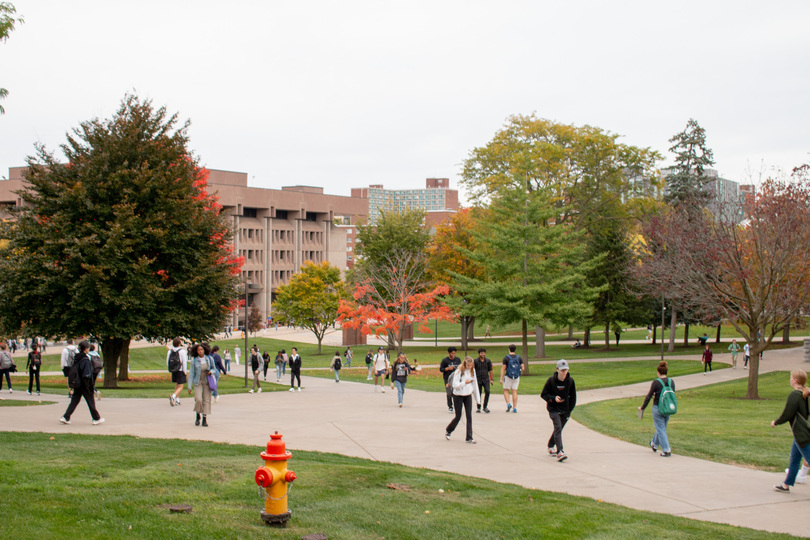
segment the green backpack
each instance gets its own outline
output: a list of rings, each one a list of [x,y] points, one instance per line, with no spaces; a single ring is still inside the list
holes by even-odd
[[[659,399],[658,409],[661,414],[665,416],[670,416],[677,413],[677,400],[676,395],[670,384],[669,378],[666,384],[664,382],[661,378],[656,379],[662,384],[662,390]]]

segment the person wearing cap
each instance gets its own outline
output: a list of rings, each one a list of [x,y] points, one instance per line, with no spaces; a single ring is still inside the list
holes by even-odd
[[[557,368],[555,372],[547,381],[541,393],[541,397],[547,404],[547,410],[554,427],[553,432],[548,442],[548,451],[549,455],[556,458],[559,463],[568,458],[563,449],[562,431],[576,405],[576,393],[575,382],[569,374],[569,366],[566,360],[562,359],[557,362]]]
[[[385,347],[380,346],[377,353],[374,357],[373,361],[374,385],[374,391],[377,392],[377,381],[380,380],[380,390],[383,394],[385,391],[385,376],[390,366],[387,354],[385,352]]]
[[[440,364],[440,371],[443,377],[446,391],[446,397],[448,409],[450,413],[454,413],[453,402],[453,389],[450,383],[450,378],[456,369],[461,363],[461,359],[456,356],[457,348],[451,345],[447,350],[449,355],[443,359]]]

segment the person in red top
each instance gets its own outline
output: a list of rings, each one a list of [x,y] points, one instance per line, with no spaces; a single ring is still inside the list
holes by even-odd
[[[707,344],[703,353],[702,357],[702,361],[704,365],[704,376],[707,371],[707,368],[710,373],[712,370],[712,362],[713,354],[711,350],[709,345]]]

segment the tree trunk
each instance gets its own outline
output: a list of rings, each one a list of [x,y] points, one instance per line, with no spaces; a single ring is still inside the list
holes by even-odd
[[[467,339],[468,343],[472,341],[475,341],[474,333],[475,325],[475,318],[474,316],[470,316],[469,318],[467,330]]]
[[[591,337],[591,331],[590,327],[587,327],[584,332],[583,347],[590,347]]]
[[[604,336],[605,348],[608,349],[610,348],[610,337],[609,330],[610,330],[609,326],[609,322],[606,321],[605,325]]]
[[[785,344],[789,344],[790,340],[789,332],[790,330],[790,323],[786,324],[783,330],[782,341]]]
[[[722,343],[721,342],[721,331],[722,323],[719,323],[717,327],[716,342],[718,344]]]
[[[674,350],[675,335],[676,331],[677,315],[677,311],[673,305],[671,308],[671,314],[670,335],[669,339],[668,352],[673,352]],[[663,334],[662,337],[663,340]]]
[[[118,338],[108,337],[102,339],[102,349],[104,368],[104,388],[117,388],[117,379],[116,375],[117,363],[124,346],[125,338]]]
[[[568,334],[567,339],[569,340],[573,340],[573,331],[574,333],[573,325],[569,325],[568,330]]]
[[[536,351],[535,358],[546,358],[545,343],[545,329],[540,326],[536,326]]]
[[[316,332],[316,335],[318,343],[318,353],[316,354],[321,355],[322,353],[322,341],[323,335],[321,334],[317,334]]]
[[[652,326],[652,345],[655,345],[656,343],[657,330],[657,326],[658,325],[654,324]],[[663,328],[662,330],[662,335],[663,333]]]
[[[528,351],[528,329],[527,320],[523,318],[522,323],[522,355],[525,364],[524,367],[525,368],[524,373],[528,375],[529,374]]]
[[[684,346],[688,346],[689,326],[690,326],[689,323],[685,323],[684,338]]]
[[[759,357],[760,348],[763,346],[758,342],[748,342],[750,354],[748,381],[746,399],[759,399],[758,392],[758,379]],[[752,330],[751,335],[757,335]]]
[[[120,354],[120,359],[118,363],[119,367],[118,376],[118,381],[125,381],[129,380],[128,374],[129,370],[128,366],[129,356],[129,351],[131,342],[131,338],[125,340],[125,342]]]
[[[464,351],[466,356],[468,346],[468,342],[467,335],[469,322],[467,316],[461,316],[461,346]]]

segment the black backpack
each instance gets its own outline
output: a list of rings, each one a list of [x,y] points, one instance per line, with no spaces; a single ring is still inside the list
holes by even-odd
[[[78,366],[75,362],[69,369],[68,374],[68,384],[70,389],[76,390],[81,387],[81,380],[79,372]]]
[[[342,362],[340,358],[338,356],[336,359],[335,357],[334,368],[336,370],[340,370],[342,367]]]
[[[180,371],[182,367],[181,358],[180,360],[179,350],[173,349],[169,352],[168,365],[168,371],[174,373]]]

